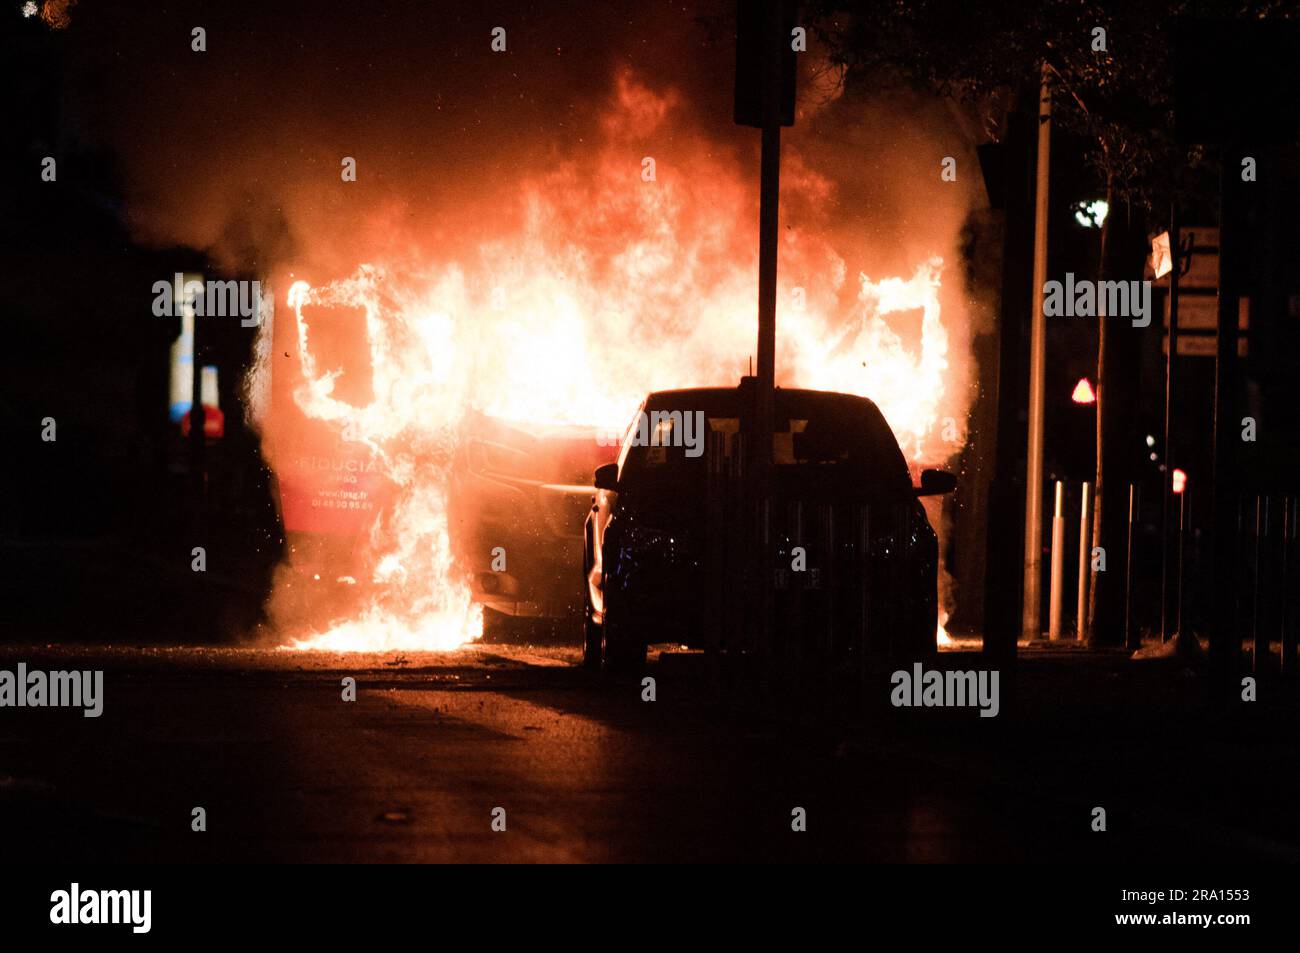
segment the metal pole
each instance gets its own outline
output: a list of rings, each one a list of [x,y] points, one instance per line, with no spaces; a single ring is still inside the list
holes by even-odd
[[[1125,646],[1132,651],[1140,648],[1140,636],[1133,622],[1132,596],[1134,572],[1134,545],[1135,529],[1140,507],[1140,486],[1135,483],[1130,483],[1126,565],[1125,598]]]
[[[782,1],[768,0],[765,11],[763,54],[763,123],[761,147],[760,240],[755,439],[753,454],[754,521],[756,578],[758,600],[756,626],[758,652],[765,668],[771,656],[772,636],[773,577],[769,547],[768,532],[774,403],[775,335],[779,222],[779,182],[781,138]]]
[[[1035,201],[1035,229],[1032,297],[1026,486],[1026,515],[1024,565],[1024,596],[1022,616],[1022,637],[1037,640],[1041,634],[1041,533],[1046,324],[1043,303],[1047,266],[1047,239],[1049,188],[1051,96],[1048,65],[1044,63],[1041,70]]]
[[[1291,497],[1284,497],[1281,541],[1279,600],[1281,650],[1280,667],[1283,675],[1289,678],[1294,676],[1296,661],[1295,655],[1296,647],[1295,629],[1292,624],[1293,589],[1291,582],[1292,551],[1296,534],[1297,500]]]
[[[1230,699],[1232,674],[1240,659],[1241,643],[1237,620],[1239,503],[1236,468],[1236,448],[1240,443],[1240,418],[1237,412],[1237,363],[1239,306],[1237,266],[1236,207],[1237,174],[1231,168],[1234,151],[1226,146],[1222,151],[1221,174],[1216,366],[1215,370],[1211,558],[1210,591],[1212,611],[1210,634],[1210,691],[1212,701],[1220,705]]]
[[[1185,633],[1183,629],[1185,539],[1186,525],[1187,499],[1191,490],[1185,486],[1183,491],[1179,496],[1179,518],[1177,542],[1177,583],[1175,613],[1175,633],[1180,648],[1184,647],[1189,651],[1195,647],[1191,640],[1191,633]]]
[[[203,337],[201,331],[203,321],[195,307],[193,320],[192,373],[189,445],[191,477],[193,488],[195,507],[193,514],[196,518],[201,517],[202,504],[206,495],[205,454],[205,413],[202,402]]]
[[[1254,591],[1252,604],[1253,662],[1253,669],[1257,676],[1262,673],[1268,661],[1269,649],[1269,638],[1265,629],[1261,603],[1261,599],[1265,590],[1262,581],[1264,562],[1261,556],[1267,552],[1267,546],[1269,515],[1269,498],[1261,494],[1256,497],[1254,553]]]
[[[1164,457],[1165,477],[1163,485],[1161,540],[1161,601],[1160,618],[1162,643],[1170,637],[1168,625],[1169,607],[1169,526],[1171,515],[1171,481],[1175,463],[1173,447],[1173,425],[1176,378],[1178,338],[1178,293],[1180,261],[1179,254],[1179,224],[1177,202],[1175,198],[1171,204],[1170,228],[1169,232],[1171,269],[1170,276],[1168,350],[1166,365],[1164,432]]]
[[[1091,485],[1085,481],[1082,485],[1080,520],[1076,638],[1081,642],[1087,640],[1087,611],[1088,583],[1091,569],[1090,564],[1090,535]]]
[[[1065,541],[1065,519],[1063,515],[1063,500],[1064,482],[1059,480],[1055,483],[1055,501],[1052,527],[1051,558],[1051,580],[1049,604],[1049,640],[1056,641],[1061,638],[1062,594],[1063,584],[1063,568]]]

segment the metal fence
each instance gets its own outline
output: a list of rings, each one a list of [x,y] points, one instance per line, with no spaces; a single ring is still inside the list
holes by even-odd
[[[1237,631],[1250,652],[1254,671],[1280,671],[1292,677],[1297,673],[1297,593],[1300,588],[1300,552],[1297,548],[1297,518],[1300,513],[1300,500],[1291,494],[1246,494],[1240,498],[1238,507],[1237,586]]]
[[[750,658],[760,677],[807,693],[837,693],[860,687],[890,659],[918,659],[916,607],[906,599],[908,510],[904,505],[871,504],[862,499],[827,498],[787,491],[773,495],[777,501],[758,517],[747,503],[743,434],[710,434],[707,455],[704,577],[707,581],[704,642],[709,649]],[[752,575],[757,564],[773,573],[771,645],[759,644],[760,587]],[[761,552],[772,555],[760,564],[752,560],[747,541],[756,538]],[[757,519],[757,527],[746,526],[749,519]]]

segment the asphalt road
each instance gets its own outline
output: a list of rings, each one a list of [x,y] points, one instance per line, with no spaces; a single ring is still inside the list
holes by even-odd
[[[467,862],[864,860],[868,861],[1017,861],[1255,858],[1290,849],[1287,842],[1244,835],[1141,809],[1150,799],[1121,778],[1106,789],[1114,820],[1106,834],[1090,831],[1088,803],[1100,794],[1073,791],[1069,781],[1028,788],[1015,765],[998,766],[997,755],[962,758],[963,744],[943,749],[817,726],[718,702],[691,676],[691,663],[653,665],[658,700],[643,702],[639,682],[609,680],[578,669],[576,649],[480,646],[448,654],[340,655],[252,649],[52,647],[0,647],[0,668],[104,669],[104,714],[95,720],[76,710],[0,708],[0,833],[7,861],[444,861]],[[344,676],[357,679],[357,700],[342,700]],[[794,808],[807,811],[807,831],[791,830]],[[190,829],[195,806],[206,811],[206,831]],[[493,809],[505,808],[505,831],[493,831]]]

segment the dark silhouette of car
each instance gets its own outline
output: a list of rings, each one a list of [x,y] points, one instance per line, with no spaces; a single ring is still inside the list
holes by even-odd
[[[595,495],[585,523],[584,568],[586,594],[584,664],[614,671],[635,671],[644,664],[648,644],[669,642],[701,647],[718,644],[706,606],[743,559],[740,523],[719,518],[743,492],[744,479],[738,479],[754,395],[749,377],[736,388],[704,388],[651,393],[633,419],[616,462],[594,470]],[[800,586],[830,585],[812,572],[790,573],[811,512],[856,527],[860,535],[840,530],[822,534],[824,560],[852,570],[837,569],[835,585],[851,587],[860,598],[862,627],[874,633],[864,650],[919,659],[936,651],[938,549],[936,536],[917,497],[950,492],[957,482],[951,473],[926,469],[917,488],[894,435],[877,407],[867,398],[832,392],[778,388],[775,397],[770,538],[778,589],[797,574]],[[823,619],[823,628],[844,634],[857,620]],[[716,555],[724,549],[732,553],[730,566]],[[882,621],[868,627],[866,616]]]

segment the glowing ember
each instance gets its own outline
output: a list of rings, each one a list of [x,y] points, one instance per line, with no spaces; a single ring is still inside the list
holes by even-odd
[[[516,205],[519,214],[500,236],[431,266],[420,252],[383,265],[363,265],[350,277],[315,287],[296,281],[289,292],[301,372],[292,397],[300,412],[368,451],[397,492],[370,529],[367,551],[370,596],[346,621],[323,621],[294,647],[336,650],[451,649],[480,636],[482,619],[448,539],[448,490],[459,427],[469,411],[537,426],[559,423],[621,428],[648,391],[684,386],[735,385],[746,371],[756,335],[756,189],[749,171],[684,126],[673,130],[672,160],[661,162],[650,181],[641,172],[644,141],[679,105],[673,94],[657,95],[626,74],[619,78],[601,142],[588,158],[523,181],[517,197],[495,196],[502,206]],[[778,316],[778,383],[862,394],[878,403],[911,460],[942,464],[959,446],[936,433],[941,413],[963,421],[966,397],[948,386],[948,333],[940,309],[942,258],[926,256],[909,275],[872,278],[869,260],[858,274],[820,229],[786,226],[783,235]],[[368,352],[358,357],[372,377],[373,400],[356,405],[334,394],[341,369],[324,365],[312,343],[316,309],[347,308],[363,313]],[[825,204],[833,186],[791,156],[782,191],[814,208]]]

